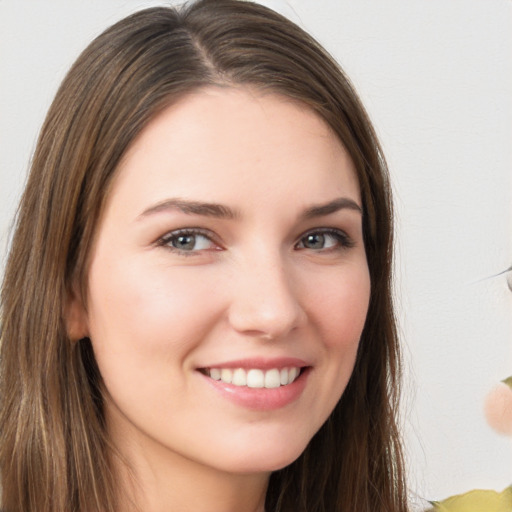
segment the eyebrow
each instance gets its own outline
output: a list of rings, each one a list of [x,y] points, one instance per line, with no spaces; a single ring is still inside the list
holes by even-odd
[[[362,207],[353,200],[345,197],[341,197],[333,200],[325,204],[317,205],[308,208],[301,216],[304,219],[310,219],[314,218],[328,215],[344,209],[349,209],[360,213],[361,215],[363,212]]]
[[[140,218],[156,213],[168,210],[176,209],[186,214],[193,215],[197,215],[225,219],[235,219],[240,217],[240,213],[226,206],[218,204],[185,200],[177,198],[171,198],[160,202],[144,211],[139,217]]]
[[[153,214],[168,210],[176,209],[186,214],[232,220],[240,218],[241,216],[240,212],[224,205],[213,203],[202,202],[186,200],[178,198],[171,198],[160,202],[143,211],[138,218],[143,218]],[[324,204],[316,205],[307,208],[299,217],[305,220],[328,215],[344,209],[352,210],[362,214],[362,208],[354,200],[345,197],[341,197]]]

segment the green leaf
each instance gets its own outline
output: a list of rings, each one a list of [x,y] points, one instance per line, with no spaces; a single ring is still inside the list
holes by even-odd
[[[512,390],[512,376],[509,377],[501,381],[510,387]]]

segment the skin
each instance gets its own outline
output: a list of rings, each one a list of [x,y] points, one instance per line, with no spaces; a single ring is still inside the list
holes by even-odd
[[[262,511],[269,474],[295,460],[328,417],[343,392],[351,374],[369,303],[370,283],[363,241],[361,212],[352,206],[304,219],[304,210],[342,198],[361,206],[359,187],[352,162],[344,148],[322,119],[307,108],[279,96],[242,88],[208,88],[182,99],[155,118],[133,144],[122,161],[98,227],[89,270],[87,309],[74,298],[70,306],[69,322],[74,334],[90,336],[107,392],[106,403],[107,425],[113,440],[132,469],[130,473],[119,467],[127,494],[143,511],[196,510],[207,512]],[[292,402],[273,410],[256,410],[239,405],[217,391],[198,369],[238,359],[295,357],[305,361],[310,368],[303,391]],[[182,211],[164,204],[169,198],[218,204],[233,210],[232,219]],[[202,229],[186,250],[176,248],[172,231],[195,228]],[[326,227],[342,235],[320,233]],[[123,510],[133,510],[127,500]]]

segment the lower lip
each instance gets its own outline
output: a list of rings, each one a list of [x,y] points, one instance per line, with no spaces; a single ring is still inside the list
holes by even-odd
[[[250,388],[246,386],[237,386],[220,381],[215,380],[201,373],[200,374],[213,389],[218,392],[224,397],[239,406],[258,411],[267,411],[280,409],[292,403],[298,399],[304,390],[310,370],[310,367],[302,369],[300,376],[295,379],[293,383],[277,388]]]

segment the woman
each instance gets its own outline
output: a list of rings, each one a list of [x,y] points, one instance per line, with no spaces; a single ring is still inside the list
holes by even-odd
[[[262,6],[230,0],[202,0],[179,12],[169,8],[148,9],[123,20],[100,35],[81,55],[62,84],[43,126],[20,209],[2,290],[2,316],[0,449],[3,509],[9,511],[245,510],[250,511],[406,511],[403,466],[396,420],[399,373],[399,355],[390,291],[392,230],[391,205],[385,163],[370,122],[348,80],[322,48],[297,26]]]

